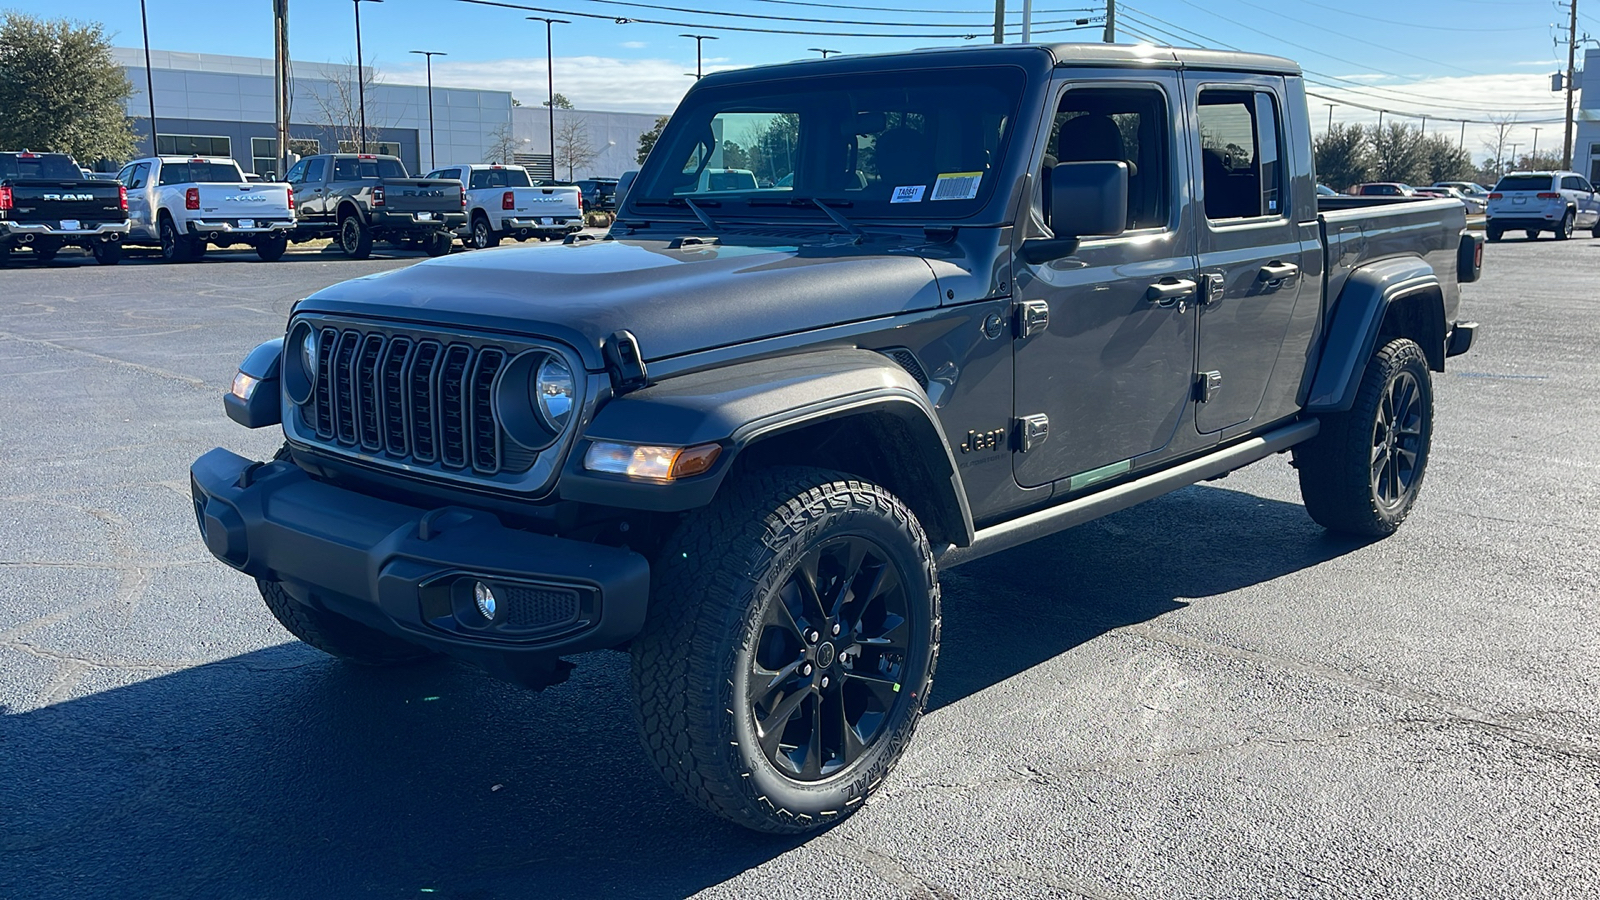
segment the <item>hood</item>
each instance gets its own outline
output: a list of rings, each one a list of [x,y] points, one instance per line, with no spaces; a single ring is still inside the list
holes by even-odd
[[[602,368],[600,344],[619,329],[633,332],[647,361],[842,323],[937,307],[941,298],[931,268],[903,239],[876,235],[862,245],[773,243],[671,247],[667,241],[626,239],[495,249],[458,254],[331,286],[301,303],[304,310],[552,338],[574,346],[591,369]]]

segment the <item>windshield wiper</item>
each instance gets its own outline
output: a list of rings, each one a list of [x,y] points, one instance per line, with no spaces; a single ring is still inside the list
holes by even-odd
[[[754,207],[767,206],[797,208],[809,208],[814,207],[821,210],[832,221],[856,238],[856,244],[866,240],[867,234],[855,224],[821,198],[813,197],[809,198],[792,198],[780,200],[768,200],[757,198],[746,199],[747,205]],[[848,201],[830,201],[845,206],[853,205]]]
[[[643,198],[631,201],[633,205],[637,207],[658,206],[689,209],[704,226],[713,231],[719,230],[717,223],[706,213],[700,204],[721,206],[719,201],[702,201],[698,203],[683,197],[672,197],[665,199],[647,199]]]

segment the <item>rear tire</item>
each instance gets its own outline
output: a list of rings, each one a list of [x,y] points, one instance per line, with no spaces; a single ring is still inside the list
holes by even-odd
[[[280,234],[263,237],[255,248],[258,256],[261,260],[270,262],[280,259],[286,251],[288,244],[288,240],[286,236]]]
[[[1573,233],[1575,225],[1575,214],[1569,210],[1564,216],[1557,228],[1554,235],[1555,239],[1562,241],[1570,239]]]
[[[430,257],[441,257],[450,253],[454,240],[453,235],[446,231],[436,231],[423,241],[423,250]]]
[[[404,665],[421,661],[433,656],[432,652],[328,611],[299,603],[287,594],[281,583],[264,579],[257,579],[258,588],[268,608],[283,627],[301,641],[330,655],[362,665],[380,667]]]
[[[493,230],[486,216],[480,215],[473,218],[471,234],[471,246],[476,249],[488,249],[499,245],[501,239]]]
[[[1531,241],[1535,241],[1538,239],[1541,232],[1537,229],[1526,229],[1524,232],[1527,240]]]
[[[797,833],[815,830],[853,813],[881,785],[909,743],[926,701],[937,660],[940,630],[940,595],[935,562],[926,536],[912,512],[884,488],[835,472],[810,468],[781,468],[748,473],[724,486],[712,504],[689,515],[652,564],[652,599],[646,625],[632,645],[632,682],[636,717],[646,752],[675,791],[714,814],[761,832]]]
[[[1420,346],[1407,338],[1390,338],[1369,360],[1351,410],[1324,416],[1318,436],[1293,450],[1303,499],[1311,519],[1330,530],[1375,537],[1391,535],[1406,519],[1420,491],[1430,450],[1433,409],[1431,379],[1426,358]]]
[[[371,232],[356,214],[350,214],[340,221],[339,243],[342,251],[350,258],[360,260],[368,259],[372,253],[373,239]]]
[[[1496,243],[1501,241],[1503,234],[1503,230],[1498,228],[1488,227],[1486,231],[1487,242]]]
[[[179,234],[172,219],[163,217],[160,222],[159,234],[162,256],[165,261],[171,263],[187,263],[193,259],[193,243],[185,236]]]
[[[122,255],[122,249],[121,244],[101,241],[92,245],[91,252],[96,262],[101,265],[115,265],[119,263]]]

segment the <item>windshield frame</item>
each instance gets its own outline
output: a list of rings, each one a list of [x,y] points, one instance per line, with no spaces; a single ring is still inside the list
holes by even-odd
[[[925,58],[881,59],[817,74],[784,71],[799,69],[804,63],[711,78],[691,89],[670,121],[624,199],[623,219],[696,221],[684,198],[712,211],[719,225],[775,223],[838,227],[815,203],[820,200],[855,223],[914,227],[934,223],[980,224],[989,227],[1005,224],[1016,189],[1016,172],[1026,165],[1038,127],[1035,114],[1040,94],[1049,84],[1049,66],[1027,66],[1027,57],[1000,59],[991,56],[956,65],[935,65]],[[975,70],[994,73],[989,83],[999,86],[1011,101],[1004,127],[991,152],[989,166],[974,202],[959,209],[910,203],[904,213],[879,200],[869,201],[849,191],[779,191],[759,187],[753,192],[707,192],[665,195],[647,194],[673,165],[679,146],[687,152],[693,140],[689,133],[700,119],[710,120],[714,115],[748,111],[768,99],[790,93],[801,98],[816,91],[819,79],[840,79],[839,90],[850,90],[849,80],[869,85],[884,79],[915,83],[919,73],[954,81]]]

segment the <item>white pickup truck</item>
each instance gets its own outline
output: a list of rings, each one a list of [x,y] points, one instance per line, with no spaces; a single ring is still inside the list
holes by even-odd
[[[250,183],[235,161],[229,158],[164,156],[134,160],[123,168],[117,178],[127,188],[130,230],[124,243],[159,247],[168,262],[185,262],[202,257],[209,245],[225,246],[243,243],[254,247],[262,260],[272,261],[282,257],[295,224],[293,193],[286,183]]]
[[[483,249],[496,246],[503,238],[512,237],[520,242],[532,237],[547,239],[580,231],[583,226],[580,189],[575,185],[534,187],[524,167],[474,164],[450,166],[434,170],[426,177],[459,180],[466,187],[468,222],[457,232],[468,249]]]

